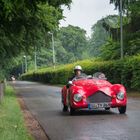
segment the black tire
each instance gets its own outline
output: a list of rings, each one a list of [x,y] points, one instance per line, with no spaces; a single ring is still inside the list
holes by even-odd
[[[68,106],[64,105],[63,106],[63,112],[67,112],[68,110]]]
[[[110,110],[110,107],[106,107],[105,110],[108,111]]]
[[[69,113],[70,115],[74,115],[75,113],[75,109],[70,106],[69,107]]]
[[[126,106],[121,106],[123,107],[118,107],[119,113],[121,114],[125,114],[126,110]]]

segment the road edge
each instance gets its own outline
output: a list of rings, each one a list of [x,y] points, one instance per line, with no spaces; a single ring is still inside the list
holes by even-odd
[[[39,139],[44,140],[50,140],[49,136],[47,135],[44,129],[41,125],[40,123],[30,111],[26,105],[24,100],[20,94],[18,93],[16,94],[18,102],[20,106],[20,108],[22,112],[24,117],[25,125],[27,128],[29,132],[33,137],[35,140],[41,140]]]

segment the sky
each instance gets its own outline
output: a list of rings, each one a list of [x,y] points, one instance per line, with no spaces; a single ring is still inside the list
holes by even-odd
[[[108,15],[118,14],[117,10],[114,10],[114,6],[113,4],[109,4],[109,0],[73,0],[70,10],[66,7],[63,7],[64,11],[63,13],[65,17],[65,20],[61,20],[60,25],[60,27],[64,26],[65,27],[69,25],[69,24],[71,25],[78,26],[87,31],[87,36],[90,36],[91,34],[91,28],[96,22],[102,18],[107,16]]]

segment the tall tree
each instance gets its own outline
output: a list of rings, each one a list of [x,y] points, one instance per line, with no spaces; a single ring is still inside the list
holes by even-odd
[[[46,32],[53,30],[57,28],[59,23],[59,20],[63,18],[63,10],[61,9],[61,5],[65,5],[70,6],[71,0],[18,0],[14,1],[10,0],[0,0],[0,10],[1,8],[0,17],[0,57],[1,55],[0,65],[2,65],[5,63],[5,59],[10,59],[13,57],[18,55],[22,51],[26,52],[27,51],[33,50],[35,44],[39,44],[39,42],[42,42],[42,38],[45,40],[44,36]]]
[[[30,1],[24,0],[15,0],[17,1],[7,0],[9,1],[0,0],[0,7],[1,11],[0,16],[0,36],[1,48],[0,52],[4,52],[4,53],[0,55],[2,56],[5,54],[7,57],[7,52],[9,57],[13,54],[14,55],[15,55],[20,52],[19,51],[23,49],[27,49],[31,46],[33,41],[39,38],[37,33],[40,32],[44,33],[57,27],[58,27],[59,21],[59,20],[63,18],[62,13],[61,5],[64,4],[69,5],[71,1],[72,0],[52,0],[54,1],[46,0],[34,0]]]
[[[85,30],[80,28],[81,27],[77,27],[70,25],[67,27],[63,27],[60,29],[60,33],[59,33],[58,37],[61,42],[64,49],[69,53],[73,54],[74,55],[70,57],[73,57],[73,61],[74,59],[75,61],[83,58],[84,51],[85,52],[87,52],[87,43],[86,32]]]
[[[127,12],[126,9],[128,9],[129,4],[138,0],[122,0],[122,6],[123,12]],[[112,4],[112,3],[116,6],[114,7],[120,11],[120,0],[110,0],[110,4]]]
[[[110,31],[111,30],[114,28],[118,27],[118,16],[114,15],[110,16],[108,16],[99,20],[98,22],[97,20],[97,23],[93,25],[91,29],[92,29],[91,39],[89,41],[89,55],[92,57],[99,57],[101,53],[101,49],[102,45],[106,44],[107,41],[110,36],[111,36]]]
[[[127,20],[129,21],[123,24],[124,28],[124,33],[123,31],[124,39],[124,54],[127,55],[134,55],[140,53],[140,46],[139,48],[140,42],[140,25],[139,27],[140,23],[140,11],[139,13],[140,5],[140,1],[138,0],[122,0],[123,4],[123,8],[124,16],[125,19],[129,19]],[[116,9],[121,9],[119,8],[120,4],[120,0],[110,0],[110,2],[115,4]],[[109,32],[112,34],[113,34],[113,32]],[[116,41],[115,38],[114,41]],[[120,28],[116,29],[117,30]]]

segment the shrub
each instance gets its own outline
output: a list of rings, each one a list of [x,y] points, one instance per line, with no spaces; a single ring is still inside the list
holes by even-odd
[[[75,63],[66,65],[57,66],[56,69],[51,68],[47,68],[41,69],[35,72],[30,72],[22,75],[22,79],[25,80],[37,81],[45,83],[54,84],[66,84],[68,80],[68,78],[72,76],[73,74],[73,67],[76,65],[81,65],[83,68],[85,73],[89,75],[91,75],[96,72],[99,71],[105,73],[105,74],[110,82],[113,83],[122,83],[128,89],[132,89],[139,90],[140,84],[140,55],[132,57],[127,57],[122,60],[105,61],[99,60],[87,60],[79,61]]]

